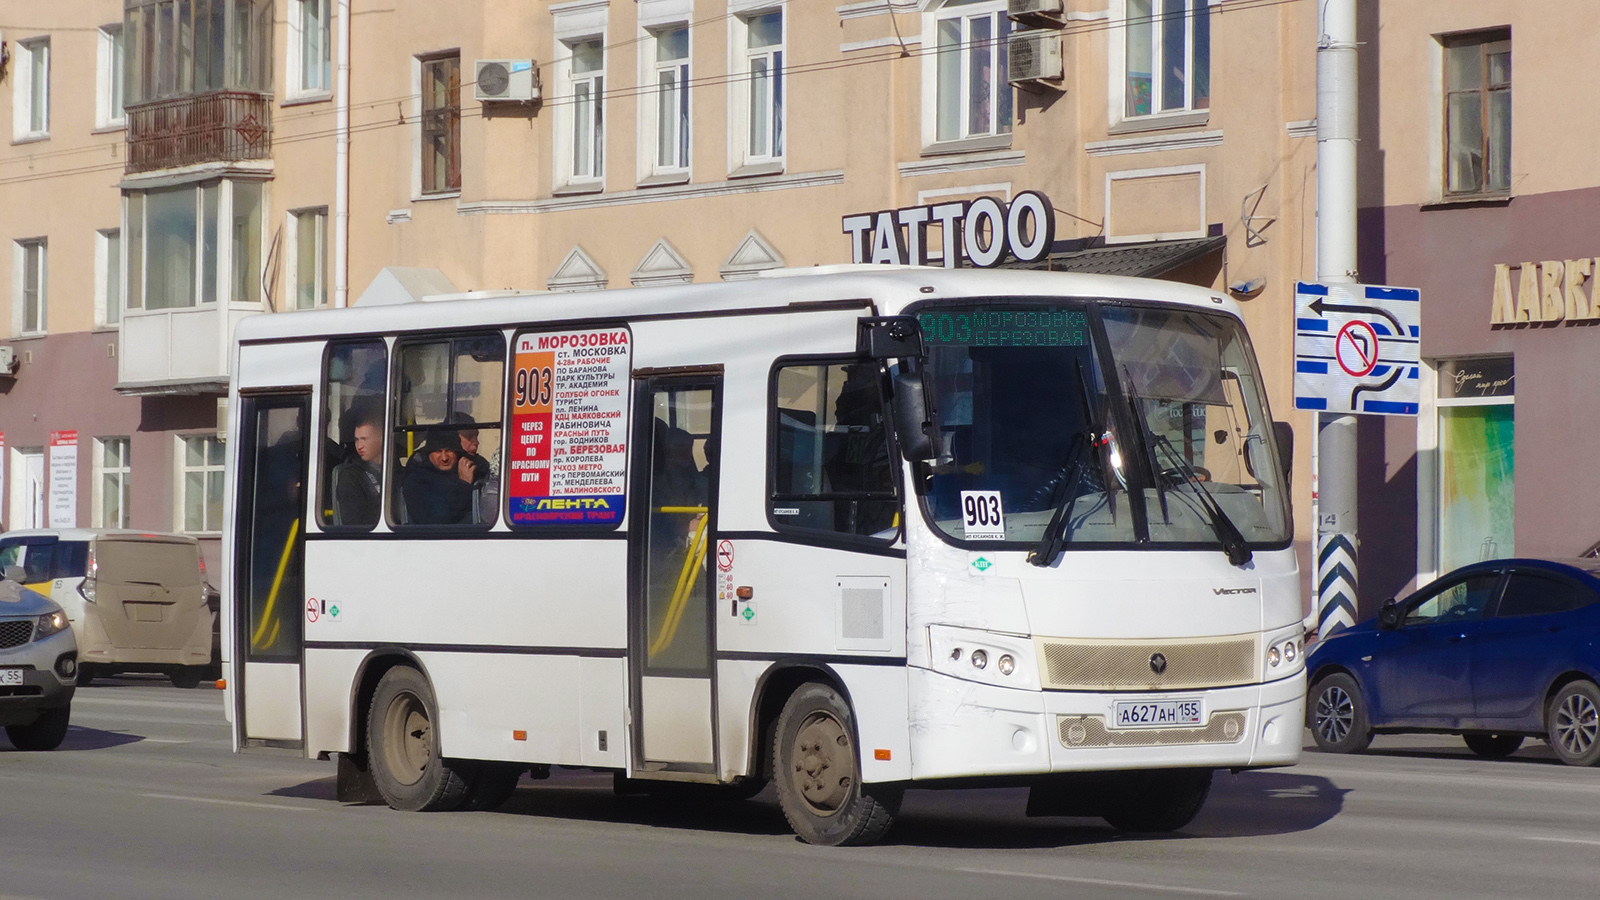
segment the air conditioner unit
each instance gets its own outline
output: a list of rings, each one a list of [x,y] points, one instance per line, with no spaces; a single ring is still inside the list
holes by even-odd
[[[1060,83],[1064,75],[1062,41],[1059,33],[1051,30],[1036,29],[1014,32],[1008,40],[1009,78],[1011,83],[1022,87],[1041,86],[1062,90]]]
[[[15,349],[9,346],[0,347],[0,377],[8,377],[15,374],[19,366],[19,361]]]
[[[1063,0],[1007,0],[1007,13],[1010,18],[1037,26],[1061,28],[1065,24],[1063,14]]]
[[[528,59],[499,59],[495,60],[477,60],[475,64],[474,98],[481,102],[530,102],[540,99],[540,84],[536,61]]]

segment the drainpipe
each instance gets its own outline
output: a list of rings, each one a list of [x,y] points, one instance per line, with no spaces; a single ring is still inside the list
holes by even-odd
[[[1358,79],[1356,28],[1356,0],[1322,0],[1317,55],[1317,189],[1316,280],[1323,283],[1353,283],[1357,277],[1356,212],[1357,196]],[[1316,578],[1318,631],[1322,636],[1355,623],[1357,604],[1357,489],[1356,416],[1319,414],[1314,470],[1316,522]]]
[[[336,83],[336,110],[334,248],[333,274],[334,284],[333,306],[337,308],[347,306],[349,255],[349,156],[350,132],[350,90],[349,77],[351,40],[350,31],[350,0],[337,0],[337,17],[338,41]]]

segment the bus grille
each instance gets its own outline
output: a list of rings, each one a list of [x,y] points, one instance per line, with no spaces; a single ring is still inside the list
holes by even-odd
[[[1259,680],[1259,658],[1256,635],[1239,635],[1214,638],[1186,639],[1071,641],[1039,639],[1043,667],[1042,678],[1046,689],[1111,691],[1199,689],[1253,683]]]
[[[1243,738],[1246,715],[1242,710],[1215,713],[1206,725],[1198,727],[1185,727],[1138,729],[1109,729],[1101,716],[1058,716],[1058,733],[1061,744],[1068,749],[1089,748],[1163,746],[1170,745],[1236,743]]]
[[[9,648],[18,646],[28,643],[32,637],[35,620],[30,618],[28,619],[16,619],[0,621],[0,648]]]

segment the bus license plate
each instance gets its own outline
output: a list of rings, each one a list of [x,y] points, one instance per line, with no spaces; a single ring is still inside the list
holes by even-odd
[[[1143,701],[1120,701],[1115,704],[1115,726],[1125,728],[1187,726],[1198,725],[1201,721],[1201,702],[1196,699],[1186,700]]]
[[[23,674],[24,670],[19,668],[5,668],[0,670],[0,686],[10,686],[21,685],[24,683]]]

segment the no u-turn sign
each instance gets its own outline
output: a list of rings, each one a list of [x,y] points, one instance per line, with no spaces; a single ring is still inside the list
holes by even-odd
[[[1417,415],[1419,401],[1420,369],[1420,292],[1414,289],[1372,285],[1297,283],[1296,290],[1295,351],[1295,407],[1334,413]]]

